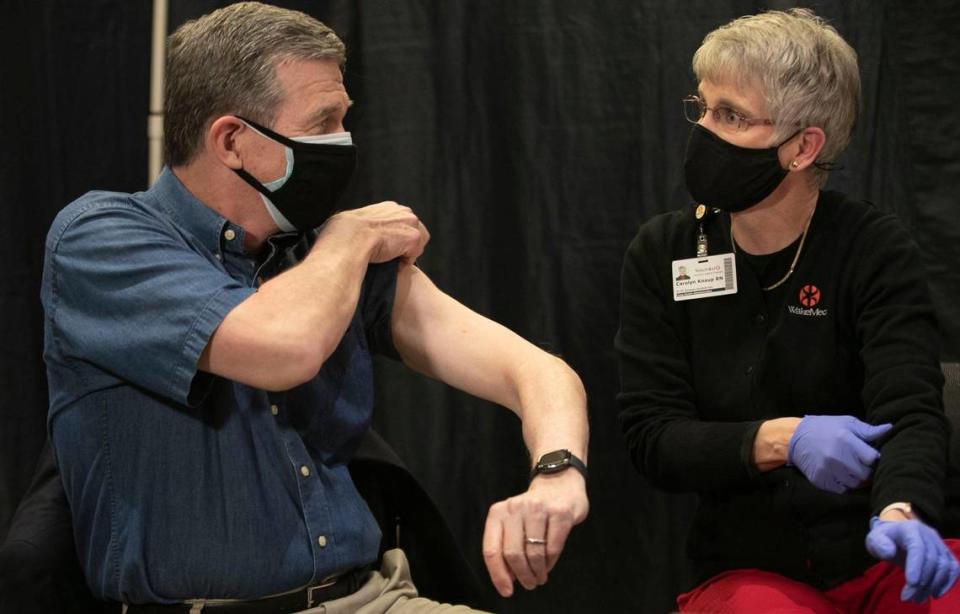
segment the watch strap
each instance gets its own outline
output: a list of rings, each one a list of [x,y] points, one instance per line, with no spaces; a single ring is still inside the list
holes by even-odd
[[[540,474],[558,473],[572,467],[581,473],[585,480],[588,478],[588,472],[586,464],[574,454],[565,449],[544,453],[531,470],[530,476],[530,480]],[[548,468],[544,466],[544,458],[550,455],[558,453],[564,453],[563,463],[558,466]]]

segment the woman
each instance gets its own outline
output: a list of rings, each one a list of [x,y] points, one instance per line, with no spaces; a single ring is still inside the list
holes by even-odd
[[[629,249],[624,263],[620,330],[616,341],[621,359],[621,422],[635,465],[655,485],[671,492],[698,492],[700,501],[687,546],[701,584],[677,599],[682,611],[861,611],[896,612],[932,598],[930,611],[960,612],[960,590],[950,590],[960,572],[955,556],[959,542],[944,542],[933,528],[941,514],[948,430],[942,407],[937,324],[916,248],[896,219],[839,193],[820,191],[830,168],[849,141],[859,105],[860,89],[856,54],[829,25],[806,9],[742,17],[709,34],[692,59],[699,92],[683,101],[692,127],[685,163],[687,187],[698,203],[645,222]]]

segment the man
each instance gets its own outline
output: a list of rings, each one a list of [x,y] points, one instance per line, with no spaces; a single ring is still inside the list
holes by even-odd
[[[377,573],[367,571],[378,555],[379,531],[344,467],[370,422],[372,391],[370,352],[392,355],[416,370],[516,411],[532,458],[540,458],[527,492],[491,506],[484,534],[484,559],[499,594],[510,596],[515,580],[529,590],[546,581],[571,528],[588,514],[584,461],[587,444],[585,396],[580,380],[564,363],[442,294],[414,264],[430,236],[411,210],[392,201],[332,214],[355,165],[355,150],[341,123],[351,103],[342,81],[343,45],[329,28],[304,14],[250,2],[221,9],[181,27],[169,41],[164,172],[150,191],[134,194],[91,192],[61,211],[48,236],[43,291],[46,357],[51,394],[49,427],[74,520],[77,545],[88,583],[98,598],[129,603],[128,611],[343,611],[432,611],[443,606],[415,597],[401,551],[386,552]],[[280,254],[304,232],[323,225],[301,263],[281,273]]]

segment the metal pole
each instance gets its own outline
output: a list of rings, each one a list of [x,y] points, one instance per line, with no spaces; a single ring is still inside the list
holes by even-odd
[[[151,64],[150,102],[147,126],[148,146],[148,185],[153,183],[161,171],[163,139],[163,98],[168,9],[166,0],[154,0],[153,7],[153,22]]]

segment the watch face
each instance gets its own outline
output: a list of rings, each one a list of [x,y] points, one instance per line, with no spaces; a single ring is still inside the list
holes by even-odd
[[[564,449],[547,453],[542,456],[537,464],[537,468],[540,472],[544,472],[548,473],[567,466],[570,462],[570,452]]]

